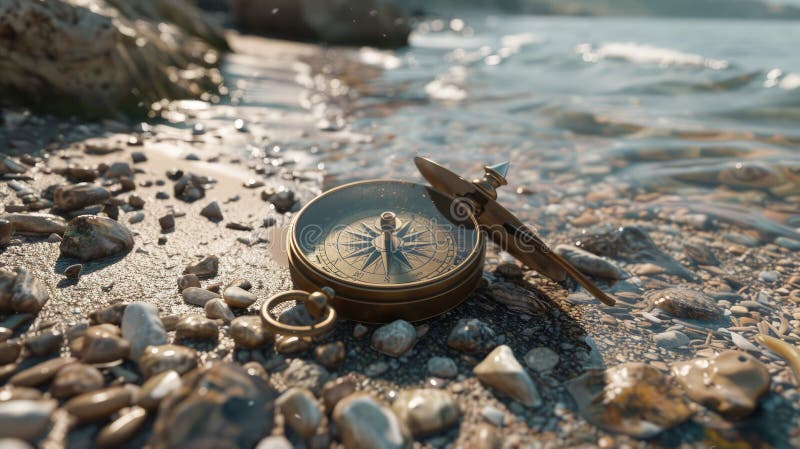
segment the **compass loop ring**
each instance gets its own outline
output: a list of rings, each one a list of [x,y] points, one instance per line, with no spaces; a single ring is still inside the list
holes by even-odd
[[[308,325],[292,325],[281,322],[270,312],[283,303],[296,301],[304,304],[313,295],[308,292],[301,290],[290,290],[272,296],[264,303],[261,309],[261,317],[264,324],[272,332],[284,335],[311,337],[325,334],[332,330],[337,320],[337,314],[334,308],[327,304],[323,308],[320,318],[314,324]]]

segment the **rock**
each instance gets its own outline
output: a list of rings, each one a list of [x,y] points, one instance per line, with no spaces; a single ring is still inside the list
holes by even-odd
[[[514,356],[511,348],[502,344],[495,349],[480,363],[474,367],[473,372],[480,381],[500,392],[529,407],[539,407],[542,401],[536,386],[528,374]]]
[[[651,263],[663,267],[667,273],[679,276],[688,280],[693,280],[697,277],[687,270],[677,261],[659,249],[644,229],[637,226],[614,227],[610,226],[599,226],[591,229],[579,237],[580,244],[578,246],[594,254],[633,263]]]
[[[229,332],[231,337],[234,341],[235,345],[239,347],[252,349],[261,348],[274,340],[274,335],[267,329],[263,325],[261,318],[258,316],[240,316],[231,321]]]
[[[524,357],[525,364],[533,371],[542,372],[546,372],[550,371],[558,365],[560,359],[558,354],[552,350],[546,347],[537,347],[528,351]]]
[[[153,449],[208,447],[250,449],[265,435],[269,434],[272,428],[276,393],[261,378],[250,376],[238,365],[222,362],[205,369],[198,369],[186,376],[184,385],[163,400],[153,428],[152,445]]]
[[[22,344],[17,340],[8,340],[0,343],[0,366],[1,366],[15,362],[18,358],[20,354],[22,348]]]
[[[0,174],[22,174],[27,171],[26,167],[13,159],[7,156],[2,156],[0,159]]]
[[[790,250],[793,251],[800,251],[800,240],[793,239],[782,236],[778,236],[780,237],[775,238],[775,244]]]
[[[146,162],[148,159],[147,155],[143,152],[139,151],[133,151],[135,152],[131,152],[131,157],[132,161],[134,164]],[[136,138],[138,143],[141,144],[141,141]],[[130,141],[129,144],[130,146]]]
[[[127,252],[133,248],[134,242],[132,233],[123,225],[112,219],[98,216],[82,215],[71,220],[67,226],[63,239],[60,245],[61,255],[67,257],[74,257],[84,261],[98,259]]]
[[[53,380],[51,388],[52,395],[56,398],[62,400],[70,398],[74,396],[93,391],[98,390],[104,386],[104,378],[98,369],[92,366],[80,363],[74,363],[62,367],[56,374]]]
[[[0,447],[3,449],[35,449],[34,446],[23,440],[15,438],[0,438]]]
[[[205,185],[210,182],[207,178],[189,173],[181,177],[174,185],[173,189],[175,197],[186,202],[193,202],[202,198],[205,196]]]
[[[198,359],[195,350],[184,346],[166,344],[157,346],[148,346],[142,355],[139,360],[140,371],[145,378],[149,378],[164,371],[173,370],[183,375],[197,366]]]
[[[643,295],[644,299],[650,302],[657,307],[667,312],[676,317],[703,320],[717,320],[723,318],[723,311],[711,297],[699,291],[681,287],[663,289],[648,291]]]
[[[162,400],[172,392],[181,387],[183,383],[179,373],[173,370],[166,370],[149,378],[141,387],[136,404],[148,410],[156,409]]]
[[[226,288],[229,287],[237,287],[247,291],[251,290],[252,286],[251,282],[245,279],[240,278],[236,278],[229,282],[226,286]]]
[[[582,415],[590,422],[609,432],[618,432],[638,438],[650,438],[665,430],[678,425],[690,418],[694,413],[684,395],[671,379],[652,367],[642,363],[625,363],[605,370],[593,370],[567,382],[567,389],[575,400]]]
[[[281,374],[284,382],[287,386],[294,387],[305,388],[316,394],[320,391],[324,383],[328,380],[329,374],[325,368],[315,363],[301,359],[293,359],[285,370]]]
[[[163,216],[158,219],[159,225],[162,231],[169,231],[175,229],[175,219],[174,214],[170,213]]]
[[[141,209],[143,208],[145,204],[145,200],[139,196],[137,195],[130,195],[128,198],[128,203],[132,208],[137,209]]]
[[[127,162],[113,162],[103,173],[104,177],[109,179],[125,177],[129,178],[133,176],[133,172],[130,166]]]
[[[201,278],[206,278],[216,276],[218,272],[219,261],[218,256],[210,255],[197,262],[191,263],[184,268],[183,274],[194,274]]]
[[[399,357],[408,351],[413,345],[416,339],[416,331],[413,325],[404,320],[397,320],[393,322],[382,326],[375,330],[372,336],[371,343],[373,348],[380,352],[393,357]]]
[[[166,344],[169,340],[164,326],[159,316],[157,308],[152,304],[141,302],[133,302],[128,305],[123,315],[121,325],[122,335],[130,344],[130,358],[137,362],[148,346],[157,346]]]
[[[684,250],[687,256],[699,265],[716,266],[720,263],[710,248],[701,241],[689,239],[691,240],[684,242]]]
[[[331,413],[338,402],[356,391],[356,384],[351,380],[345,377],[342,377],[326,382],[323,387],[320,395],[324,404],[326,413]]]
[[[65,232],[67,225],[64,219],[55,215],[40,213],[8,213],[0,216],[0,219],[6,220],[12,224],[15,232],[20,233],[41,234],[48,235],[54,233],[60,235]]]
[[[771,378],[766,366],[748,353],[741,351],[726,351],[711,359],[700,358],[684,362],[676,363],[672,368],[673,373],[691,399],[712,409],[729,419],[741,419],[750,415],[758,405],[758,400],[770,390]]]
[[[502,439],[499,432],[495,427],[485,424],[480,424],[477,429],[475,439],[475,449],[501,449],[502,445]]]
[[[218,338],[219,330],[217,324],[213,321],[207,318],[199,316],[189,316],[183,318],[177,323],[175,336],[176,340],[195,339],[206,339],[215,340]]]
[[[460,414],[459,405],[451,394],[444,390],[426,388],[428,389],[414,389],[402,391],[397,395],[392,407],[398,418],[414,436],[427,435],[447,429],[458,421]]]
[[[496,334],[489,325],[478,319],[460,319],[450,333],[447,340],[447,345],[455,350],[466,353],[482,355],[486,353],[496,346]]]
[[[625,272],[614,263],[582,249],[569,245],[562,244],[555,247],[555,252],[559,254],[565,258],[580,271],[585,274],[594,277],[605,279],[617,280],[627,277]]]
[[[24,344],[29,353],[34,356],[41,357],[49,355],[60,350],[64,339],[63,333],[56,330],[49,330],[35,336],[30,337],[26,339]]]
[[[0,403],[0,438],[16,438],[24,440],[33,440],[44,432],[48,427],[50,423],[50,418],[57,406],[57,402],[50,400],[39,400],[15,399]]]
[[[126,386],[117,386],[82,394],[71,399],[63,405],[63,409],[83,423],[95,421],[106,418],[123,408],[131,405],[136,390]]]
[[[82,270],[82,265],[80,264],[74,264],[67,267],[64,272],[65,277],[72,279],[76,279],[79,278]]]
[[[82,338],[83,341],[80,352],[82,362],[91,364],[112,362],[129,356],[131,348],[129,342],[121,338],[119,329],[109,324],[103,324],[88,328],[85,334]]]
[[[352,334],[354,339],[359,339],[365,336],[369,331],[369,329],[365,326],[362,324],[358,323],[354,326]]]
[[[111,195],[107,189],[90,183],[83,182],[77,184],[62,186],[55,190],[53,198],[55,207],[63,211],[71,211],[81,209],[90,205],[101,204],[110,199]]]
[[[770,271],[761,271],[758,276],[759,280],[766,283],[771,284],[777,282],[780,276],[780,272],[772,270]]]
[[[201,287],[200,279],[197,275],[193,274],[186,274],[179,277],[177,283],[179,291],[183,292],[186,288],[191,287],[197,287],[197,288]]]
[[[482,408],[480,412],[483,419],[497,427],[503,427],[505,421],[505,417],[502,411],[495,407],[488,405]]]
[[[219,298],[218,294],[199,287],[188,287],[181,292],[184,301],[188,304],[204,307],[206,303],[215,298]]]
[[[457,376],[458,370],[456,363],[450,357],[431,357],[427,363],[428,374],[432,376],[443,378],[453,378]]]
[[[232,321],[235,317],[231,309],[222,299],[215,298],[208,301],[204,306],[204,310],[207,318],[214,319],[220,319],[226,322]]]
[[[407,449],[413,446],[407,430],[400,422],[392,410],[368,395],[356,393],[341,400],[333,410],[333,419],[338,429],[344,446],[348,449]]]
[[[130,440],[137,434],[147,421],[147,414],[146,410],[140,407],[132,407],[124,412],[116,419],[102,429],[99,433],[95,441],[97,446],[101,448],[115,448],[120,447]]]
[[[309,390],[301,388],[290,388],[277,399],[275,404],[292,430],[302,437],[307,438],[313,435],[320,424],[323,416],[319,406],[314,396]]]
[[[13,270],[16,274],[13,285],[11,288],[9,301],[10,307],[14,312],[21,313],[38,313],[50,297],[48,290],[38,279],[36,279],[28,269],[24,267],[18,267]]]
[[[76,359],[71,357],[60,357],[45,361],[17,373],[8,380],[8,384],[19,387],[36,387],[48,382],[52,379],[61,368],[72,363],[76,362]]]
[[[409,21],[403,9],[390,2],[382,0],[368,0],[360,2],[357,6],[343,2],[323,2],[319,0],[303,0],[298,2],[254,0],[235,0],[230,3],[233,20],[236,24],[251,31],[270,33],[277,36],[303,40],[316,39],[329,44],[384,47],[393,48],[406,46],[410,30]]]
[[[537,291],[527,289],[515,283],[511,282],[499,281],[501,282],[492,282],[488,292],[491,299],[505,306],[511,311],[531,315],[537,315],[548,312],[554,309],[549,299],[541,293]]]
[[[89,314],[89,318],[92,324],[112,324],[116,326],[121,323],[127,304],[123,303],[116,303],[105,308],[93,311]]]
[[[293,444],[283,436],[268,436],[260,441],[256,446],[255,449],[293,449]]]
[[[309,351],[311,348],[311,341],[307,338],[298,336],[276,335],[275,340],[275,349],[278,354],[285,355],[294,355],[303,353]]]
[[[654,335],[653,340],[657,346],[668,349],[672,349],[687,346],[690,342],[690,338],[680,331],[666,331]]]
[[[13,223],[9,221],[4,219],[0,219],[0,247],[7,246],[11,241],[12,236],[14,233],[14,227]]]
[[[316,347],[314,352],[316,361],[318,362],[327,368],[334,368],[341,364],[344,360],[346,355],[344,342],[339,341],[331,343],[325,344]]]
[[[213,201],[207,205],[200,211],[200,215],[205,217],[212,221],[222,221],[224,217],[223,216],[221,209],[217,201]]]
[[[225,301],[230,307],[237,308],[246,308],[253,304],[257,299],[255,295],[241,288],[233,286],[225,289],[223,293],[223,297]]]

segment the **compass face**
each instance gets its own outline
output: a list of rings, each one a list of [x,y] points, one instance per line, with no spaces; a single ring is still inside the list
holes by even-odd
[[[428,187],[417,184],[395,181],[369,181],[346,186],[326,193],[310,203],[297,217],[293,232],[302,257],[320,273],[346,282],[380,286],[400,286],[435,280],[457,270],[470,261],[477,250],[480,235],[471,217],[461,213],[448,197]]]

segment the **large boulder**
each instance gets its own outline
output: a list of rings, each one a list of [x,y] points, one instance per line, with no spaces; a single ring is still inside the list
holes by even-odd
[[[366,45],[380,47],[395,48],[407,45],[410,28],[408,18],[402,9],[385,0],[230,0],[232,17],[237,25],[249,31],[297,39],[315,39],[329,44],[352,45]]]
[[[214,47],[225,48],[222,34],[205,20],[199,11],[185,0],[141,0],[134,2],[119,0],[5,0],[0,3],[0,99],[15,101],[47,111],[95,116],[106,115],[120,111],[140,111],[159,99],[194,97],[219,83],[219,72],[209,67],[218,59]],[[184,69],[180,77],[174,75]]]

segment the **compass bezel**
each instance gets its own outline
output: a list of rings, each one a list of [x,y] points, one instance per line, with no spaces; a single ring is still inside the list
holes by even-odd
[[[436,194],[449,201],[456,201],[452,197],[427,185],[413,182],[391,179],[373,179],[353,182],[336,187],[321,194],[306,204],[294,217],[290,226],[288,243],[289,254],[298,259],[291,265],[303,265],[304,270],[309,270],[322,280],[333,280],[338,284],[353,287],[366,293],[377,291],[394,292],[425,287],[446,282],[473,267],[476,262],[481,263],[484,247],[484,237],[479,223],[473,215],[468,215],[464,221],[468,221],[474,230],[475,239],[471,251],[460,264],[434,277],[413,282],[392,284],[366,282],[342,278],[331,273],[326,273],[316,264],[308,258],[298,240],[298,224],[305,213],[317,206],[322,202],[330,199],[333,194],[346,189],[351,189],[369,185],[394,184],[422,188],[432,196]]]

